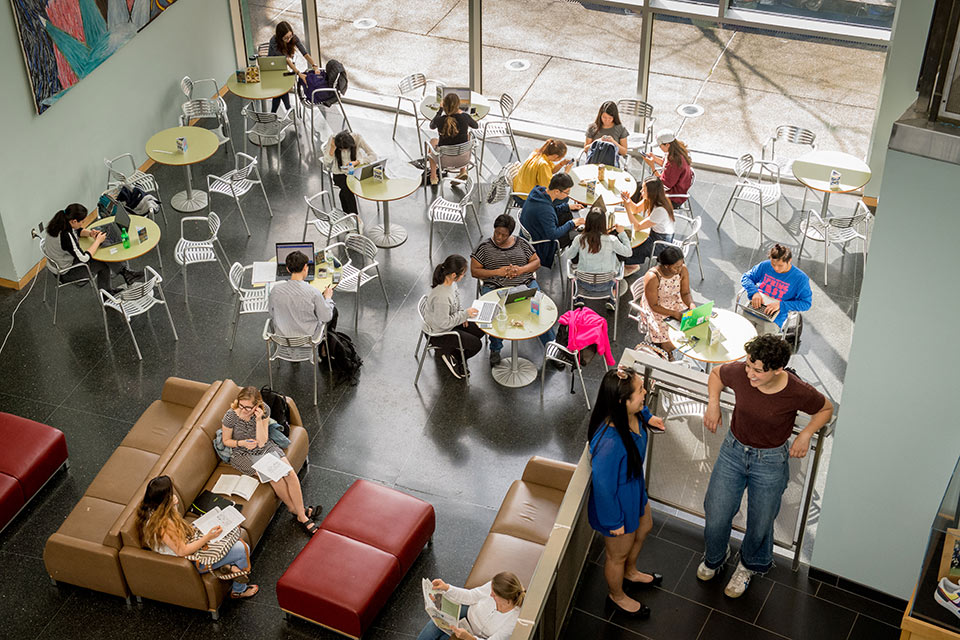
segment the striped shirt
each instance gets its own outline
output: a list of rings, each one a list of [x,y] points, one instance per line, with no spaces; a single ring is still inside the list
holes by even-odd
[[[286,337],[315,336],[322,324],[331,321],[335,304],[333,300],[324,298],[321,291],[304,280],[291,280],[275,283],[269,291],[268,308],[275,332]]]
[[[515,236],[515,241],[512,247],[506,248],[499,247],[492,238],[488,238],[480,244],[471,256],[479,262],[483,269],[494,270],[510,265],[521,267],[527,265],[535,252],[531,244],[519,236]],[[515,278],[497,277],[486,278],[485,283],[499,288],[511,286],[526,285],[534,280],[534,272],[520,274]]]

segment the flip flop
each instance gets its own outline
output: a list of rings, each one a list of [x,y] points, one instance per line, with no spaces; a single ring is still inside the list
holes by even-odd
[[[239,599],[252,597],[258,593],[259,589],[258,585],[249,585],[244,591],[239,593],[231,592],[231,599]]]
[[[246,584],[249,579],[249,569],[233,571],[232,566],[228,565],[214,570],[214,574],[219,580],[228,581],[228,580]]]

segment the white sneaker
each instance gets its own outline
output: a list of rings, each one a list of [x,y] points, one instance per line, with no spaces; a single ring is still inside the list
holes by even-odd
[[[942,606],[960,618],[960,587],[946,578],[942,578],[934,594],[935,600]]]
[[[754,572],[745,567],[738,560],[737,568],[724,589],[724,594],[731,598],[737,598],[742,596],[749,584]]]
[[[458,379],[462,379],[463,377],[459,370],[458,360],[456,356],[451,354],[451,355],[444,354],[440,357],[444,363],[453,375]]]
[[[728,546],[722,563],[716,568],[711,569],[706,565],[705,560],[701,562],[697,570],[697,576],[700,581],[708,581],[715,577],[716,573],[725,565],[730,556],[731,551],[729,546]]]

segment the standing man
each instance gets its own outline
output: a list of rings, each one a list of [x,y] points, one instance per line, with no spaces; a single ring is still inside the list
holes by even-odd
[[[735,599],[743,594],[755,573],[764,573],[773,567],[774,522],[780,508],[782,495],[789,481],[789,457],[802,458],[807,454],[811,437],[831,419],[833,404],[810,385],[784,369],[790,358],[790,346],[779,335],[768,334],[757,337],[746,343],[747,363],[730,363],[714,369],[708,378],[709,401],[704,417],[704,425],[714,434],[721,423],[720,394],[724,387],[730,387],[736,397],[730,428],[724,440],[712,473],[705,499],[705,553],[696,575],[702,582],[712,579],[730,556],[729,541],[733,519],[740,507],[744,489],[748,491],[746,532],[741,546],[739,563],[723,593]],[[811,415],[808,425],[788,447],[798,410]]]
[[[329,285],[322,292],[305,280],[308,271],[309,259],[305,254],[296,250],[286,256],[285,265],[291,276],[291,280],[278,282],[271,287],[269,294],[268,308],[274,329],[278,334],[289,337],[298,336],[315,336],[325,323],[329,330],[335,330],[337,321],[338,313],[332,298],[333,290]]]
[[[570,244],[570,232],[584,223],[584,218],[572,218],[571,212],[580,210],[584,207],[578,203],[568,203],[570,192],[573,186],[573,179],[568,173],[556,173],[547,187],[537,186],[532,189],[523,205],[520,216],[520,222],[530,235],[533,241],[544,240],[560,240],[561,248]],[[552,268],[556,245],[552,242],[538,243],[535,248],[541,263],[548,268]]]

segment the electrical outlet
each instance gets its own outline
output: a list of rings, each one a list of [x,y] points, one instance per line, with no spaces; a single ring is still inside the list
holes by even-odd
[[[41,221],[37,226],[37,228],[31,228],[30,232],[32,239],[39,239],[43,231],[43,222]]]

